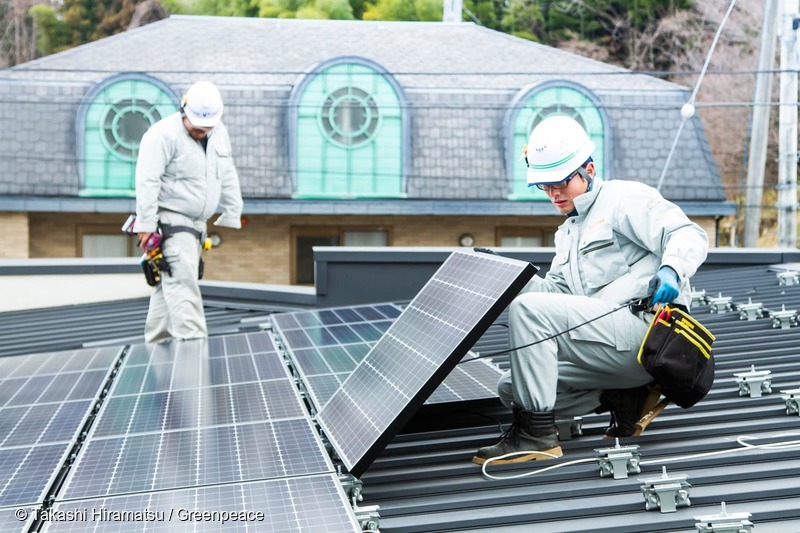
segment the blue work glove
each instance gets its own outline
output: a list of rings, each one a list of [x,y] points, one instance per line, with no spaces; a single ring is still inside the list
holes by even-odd
[[[677,273],[671,268],[667,266],[662,266],[650,281],[648,287],[648,294],[650,298],[648,305],[651,307],[656,304],[666,304],[672,302],[680,293]]]

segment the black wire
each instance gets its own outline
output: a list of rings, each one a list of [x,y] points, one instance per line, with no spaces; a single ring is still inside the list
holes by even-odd
[[[569,332],[625,308],[632,306],[642,305],[650,296],[631,300],[612,310],[590,319],[584,322],[549,336],[535,341],[528,344],[500,351],[484,354],[480,354],[468,360],[461,360],[458,364],[474,361],[478,359],[488,358],[498,356],[529,347],[554,338]]]

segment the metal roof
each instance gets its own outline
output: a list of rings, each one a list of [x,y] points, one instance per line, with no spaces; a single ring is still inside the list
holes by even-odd
[[[728,513],[748,513],[758,532],[800,532],[800,448],[748,448],[736,442],[742,436],[753,436],[752,445],[800,440],[800,416],[786,414],[786,404],[780,391],[800,387],[800,327],[776,328],[767,313],[782,309],[800,309],[800,284],[781,284],[777,275],[787,267],[800,269],[800,265],[722,267],[707,265],[693,278],[694,291],[706,290],[704,299],[692,309],[695,316],[715,334],[716,384],[706,399],[688,411],[671,405],[638,439],[621,439],[621,445],[638,444],[642,471],[622,479],[600,477],[595,450],[614,446],[614,442],[601,438],[608,415],[591,415],[583,418],[583,435],[563,442],[564,458],[554,461],[490,467],[492,475],[507,476],[531,473],[527,478],[487,480],[470,460],[477,447],[497,441],[501,425],[510,422],[510,413],[496,401],[466,402],[424,407],[369,466],[363,476],[363,506],[379,505],[380,529],[383,533],[447,531],[505,531],[582,532],[591,530],[612,532],[695,532],[696,517],[719,514],[724,501]],[[65,348],[81,340],[117,338],[142,328],[145,300],[132,301],[0,315],[2,342],[32,328],[39,333],[28,343],[49,343],[47,350]],[[669,474],[687,474],[692,504],[669,514],[645,509],[641,479],[660,476],[665,465]],[[257,327],[267,313],[262,302],[252,300],[253,308],[248,311],[245,297],[226,307],[223,291],[206,301],[211,334]],[[771,371],[772,392],[759,397],[741,396],[733,373],[747,372],[752,367]],[[736,309],[714,312],[709,300],[721,293],[732,298],[733,308],[749,301],[763,301],[766,311],[760,319],[743,320]],[[473,348],[482,354],[503,349],[507,344],[502,315]],[[508,359],[500,355],[495,362],[506,367]],[[547,466],[564,464],[559,468],[538,472]],[[9,328],[6,319],[15,320]]]

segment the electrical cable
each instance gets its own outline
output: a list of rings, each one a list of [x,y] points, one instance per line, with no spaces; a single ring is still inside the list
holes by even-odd
[[[665,463],[723,455],[733,453],[742,452],[748,449],[758,449],[779,450],[800,448],[800,440],[788,441],[758,445],[749,443],[748,441],[768,438],[773,439],[794,436],[800,436],[798,433],[788,433],[765,437],[757,437],[744,435],[737,437],[736,441],[741,447],[718,451],[684,455],[673,457],[639,462],[640,465],[657,465]],[[484,477],[491,480],[502,480],[517,479],[539,474],[562,467],[589,462],[595,462],[598,458],[585,458],[552,465],[538,470],[507,476],[495,476],[487,473],[487,467],[490,463],[517,456],[536,454],[557,458],[555,455],[538,451],[519,451],[488,459],[482,465],[481,472]]]
[[[656,189],[660,191],[662,185],[679,139],[686,122],[694,115],[695,108],[694,104],[698,92],[710,62],[712,55],[717,44],[723,28],[735,5],[736,0],[732,0],[726,13],[717,30],[696,84],[692,93],[688,101],[681,109],[681,113],[682,119],[675,136],[660,177]]]
[[[476,352],[477,356],[468,360],[461,360],[458,364],[474,361],[480,359],[494,357],[529,347],[554,338],[574,330],[627,307],[639,305],[643,305],[645,301],[649,299],[650,295],[641,298],[633,299],[613,309],[602,314],[587,320],[581,323],[551,335],[524,345],[504,350],[483,354]]]

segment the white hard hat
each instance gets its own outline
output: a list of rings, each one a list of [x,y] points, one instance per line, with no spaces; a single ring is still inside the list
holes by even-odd
[[[569,117],[557,115],[546,118],[535,127],[530,135],[526,150],[526,160],[528,165],[527,176],[527,182],[529,186],[547,183],[555,183],[566,179],[587,161],[591,156],[595,148],[595,143],[590,140],[585,130],[577,121]]]
[[[193,126],[202,128],[207,127],[214,127],[221,119],[223,112],[223,103],[219,91],[215,85],[208,81],[198,81],[191,86],[184,96],[181,103],[181,107],[185,115]]]

